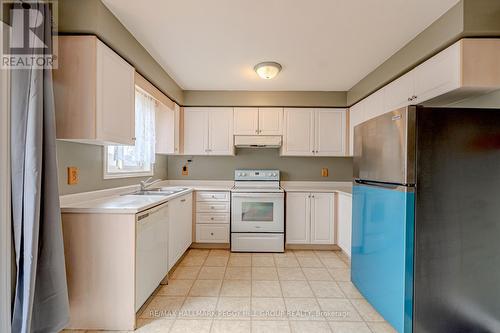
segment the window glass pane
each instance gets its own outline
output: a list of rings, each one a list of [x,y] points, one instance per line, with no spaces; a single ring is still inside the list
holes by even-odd
[[[242,216],[241,221],[264,221],[273,222],[273,202],[242,202]]]

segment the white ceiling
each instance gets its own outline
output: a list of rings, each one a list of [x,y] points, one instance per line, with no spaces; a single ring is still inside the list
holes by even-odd
[[[341,91],[349,89],[459,1],[456,0],[217,0],[102,0],[105,4],[180,86],[188,90],[284,90]],[[253,70],[253,66],[260,61],[276,61],[282,64],[283,70],[278,77],[272,80],[261,80]]]

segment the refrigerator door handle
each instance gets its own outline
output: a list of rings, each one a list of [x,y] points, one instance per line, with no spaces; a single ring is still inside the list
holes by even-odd
[[[402,192],[414,192],[415,190],[414,185],[406,185],[386,183],[377,182],[365,180],[357,179],[353,181],[357,184],[376,187],[383,188],[390,190],[394,190]]]

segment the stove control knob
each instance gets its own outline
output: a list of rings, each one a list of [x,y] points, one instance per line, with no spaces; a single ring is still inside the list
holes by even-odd
[[[242,175],[240,176],[246,176],[246,173],[244,172],[240,174]]]
[[[277,173],[273,173],[272,176],[275,177],[277,176]]]

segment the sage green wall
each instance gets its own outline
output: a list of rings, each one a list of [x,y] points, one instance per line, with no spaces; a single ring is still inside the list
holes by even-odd
[[[284,181],[352,181],[352,157],[279,157],[279,149],[252,149],[244,148],[236,150],[236,156],[227,156],[223,157],[211,156],[168,156],[168,179],[173,180],[232,180],[234,177],[234,170],[240,168],[247,168],[278,169],[282,172],[281,176]],[[192,163],[188,164],[189,176],[182,176],[182,167],[188,159],[192,159]],[[329,169],[329,177],[321,177],[321,170],[324,166]]]
[[[201,91],[189,90],[184,92],[184,106],[277,106],[282,107],[286,106],[295,107],[345,107],[347,103],[347,92],[329,91]]]
[[[58,0],[59,13],[58,18],[59,23],[58,28],[60,34],[90,34],[98,36],[100,39],[131,64],[142,75],[173,100],[182,106],[183,102],[183,91],[177,84],[134,37],[109,10],[100,0]]]
[[[146,177],[123,178],[117,179],[103,179],[103,147],[101,146],[61,141],[57,141],[58,174],[60,195],[99,190],[110,188],[137,184]],[[154,176],[155,179],[167,179],[167,156],[157,155]],[[79,178],[79,183],[75,185],[67,185],[67,167],[72,166],[79,168],[80,173]]]

